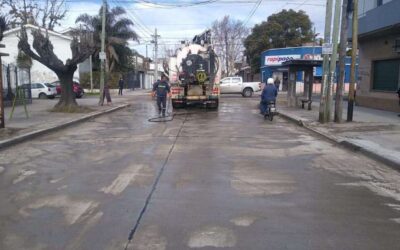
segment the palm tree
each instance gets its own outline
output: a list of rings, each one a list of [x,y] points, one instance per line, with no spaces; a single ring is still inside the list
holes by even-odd
[[[129,58],[132,53],[127,45],[128,40],[137,40],[138,36],[133,29],[133,23],[130,19],[122,17],[127,12],[121,7],[114,7],[111,10],[107,4],[106,11],[106,24],[105,28],[106,32],[105,47],[106,57],[107,55],[106,64],[106,71],[111,72],[118,66],[122,68],[129,63]],[[102,27],[102,7],[101,7],[98,15],[91,16],[87,14],[82,14],[76,19],[76,23],[81,25],[84,30],[93,34],[97,49],[96,54],[100,53],[101,42],[100,38]]]

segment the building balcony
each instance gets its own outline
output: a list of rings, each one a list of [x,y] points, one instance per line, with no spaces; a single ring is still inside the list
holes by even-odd
[[[360,13],[359,20],[359,28],[358,32],[359,36],[359,39],[371,38],[371,37],[400,33],[400,16],[399,12],[400,8],[400,0],[393,0],[383,4],[364,13]],[[349,38],[351,39],[352,24],[350,21],[349,26]]]

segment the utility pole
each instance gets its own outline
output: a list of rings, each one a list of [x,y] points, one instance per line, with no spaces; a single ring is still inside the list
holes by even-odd
[[[328,90],[327,87],[328,87],[329,73],[329,53],[327,53],[323,51],[323,76],[321,90],[321,95],[319,111],[319,121],[322,123],[326,122],[325,121],[325,114],[326,98]],[[332,16],[332,12],[333,0],[327,0],[326,9],[325,29],[324,40],[325,45],[329,45],[331,40],[331,30]]]
[[[105,49],[105,35],[106,37],[105,31],[106,11],[107,5],[106,0],[103,0],[102,19],[102,24],[101,43],[101,51],[99,55],[101,62],[100,84],[100,94],[99,105],[102,106],[103,106],[104,100],[104,95],[105,75],[105,62],[106,58]]]
[[[161,36],[157,35],[157,28],[155,28],[155,35],[153,35],[154,39],[153,41],[152,39],[152,43],[154,43],[154,65],[155,63],[154,72],[154,81],[157,81],[158,77],[158,37],[160,37]]]
[[[343,0],[342,11],[342,16],[341,31],[340,40],[339,63],[339,75],[336,89],[335,108],[334,121],[338,123],[342,123],[343,103],[343,93],[345,78],[345,65],[346,59],[347,41],[347,37],[348,10],[347,12],[348,4],[348,0]]]
[[[90,92],[93,93],[93,75],[92,68],[93,70],[92,63],[92,56],[91,54],[89,59],[90,75]]]
[[[3,92],[3,74],[2,76],[3,71],[2,66],[2,62],[1,57],[4,56],[9,56],[8,54],[0,52],[0,128],[4,128],[5,126],[5,121],[4,104],[3,99],[4,101]],[[5,45],[1,44],[0,43],[0,48],[5,48]]]
[[[332,38],[332,48],[333,46],[330,67],[330,79],[328,82],[326,99],[325,114],[325,122],[329,122],[331,119],[332,95],[332,87],[334,83],[336,70],[337,56],[338,48],[339,26],[340,22],[341,4],[342,0],[336,0],[335,9]]]
[[[358,46],[358,0],[353,0],[353,4],[352,8],[353,12],[352,21],[352,53],[351,57],[352,57],[351,65],[350,80],[349,93],[348,100],[347,121],[349,122],[353,121],[353,112],[355,96],[356,71],[357,54]]]

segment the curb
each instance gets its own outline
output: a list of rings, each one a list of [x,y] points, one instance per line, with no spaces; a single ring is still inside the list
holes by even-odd
[[[20,135],[13,138],[0,141],[0,150],[1,150],[6,148],[39,136],[60,130],[71,126],[88,120],[94,118],[110,113],[117,111],[130,106],[130,104],[125,104],[106,110],[102,111],[98,111],[73,120],[69,121],[65,123],[56,125],[51,127],[30,132],[25,134]]]
[[[318,136],[323,138],[346,149],[361,153],[371,159],[378,161],[391,167],[397,170],[400,170],[400,162],[389,158],[359,145],[345,139],[339,139],[322,132],[306,124],[304,119],[279,112],[279,115],[285,119],[298,125],[305,128]]]

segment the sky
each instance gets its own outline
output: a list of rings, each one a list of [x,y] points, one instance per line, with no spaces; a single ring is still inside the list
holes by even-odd
[[[160,36],[159,49],[161,56],[166,49],[174,49],[181,40],[190,40],[196,35],[211,27],[212,23],[216,20],[222,19],[226,14],[232,18],[244,21],[247,27],[252,28],[254,25],[266,20],[269,15],[280,12],[283,9],[304,10],[309,16],[317,32],[323,35],[325,12],[325,6],[326,0],[262,0],[258,6],[259,0],[106,0],[111,7],[118,6],[123,7],[127,12],[126,17],[130,18],[134,23],[134,29],[140,37],[139,42],[130,42],[130,47],[136,50],[143,55],[146,55],[146,43],[147,45],[147,55],[152,58],[154,49],[151,43],[151,36],[157,27],[157,31]],[[67,6],[69,10],[65,19],[62,24],[62,28],[74,27],[76,17],[83,13],[87,13],[91,15],[97,14],[101,4],[101,0],[66,0]]]

